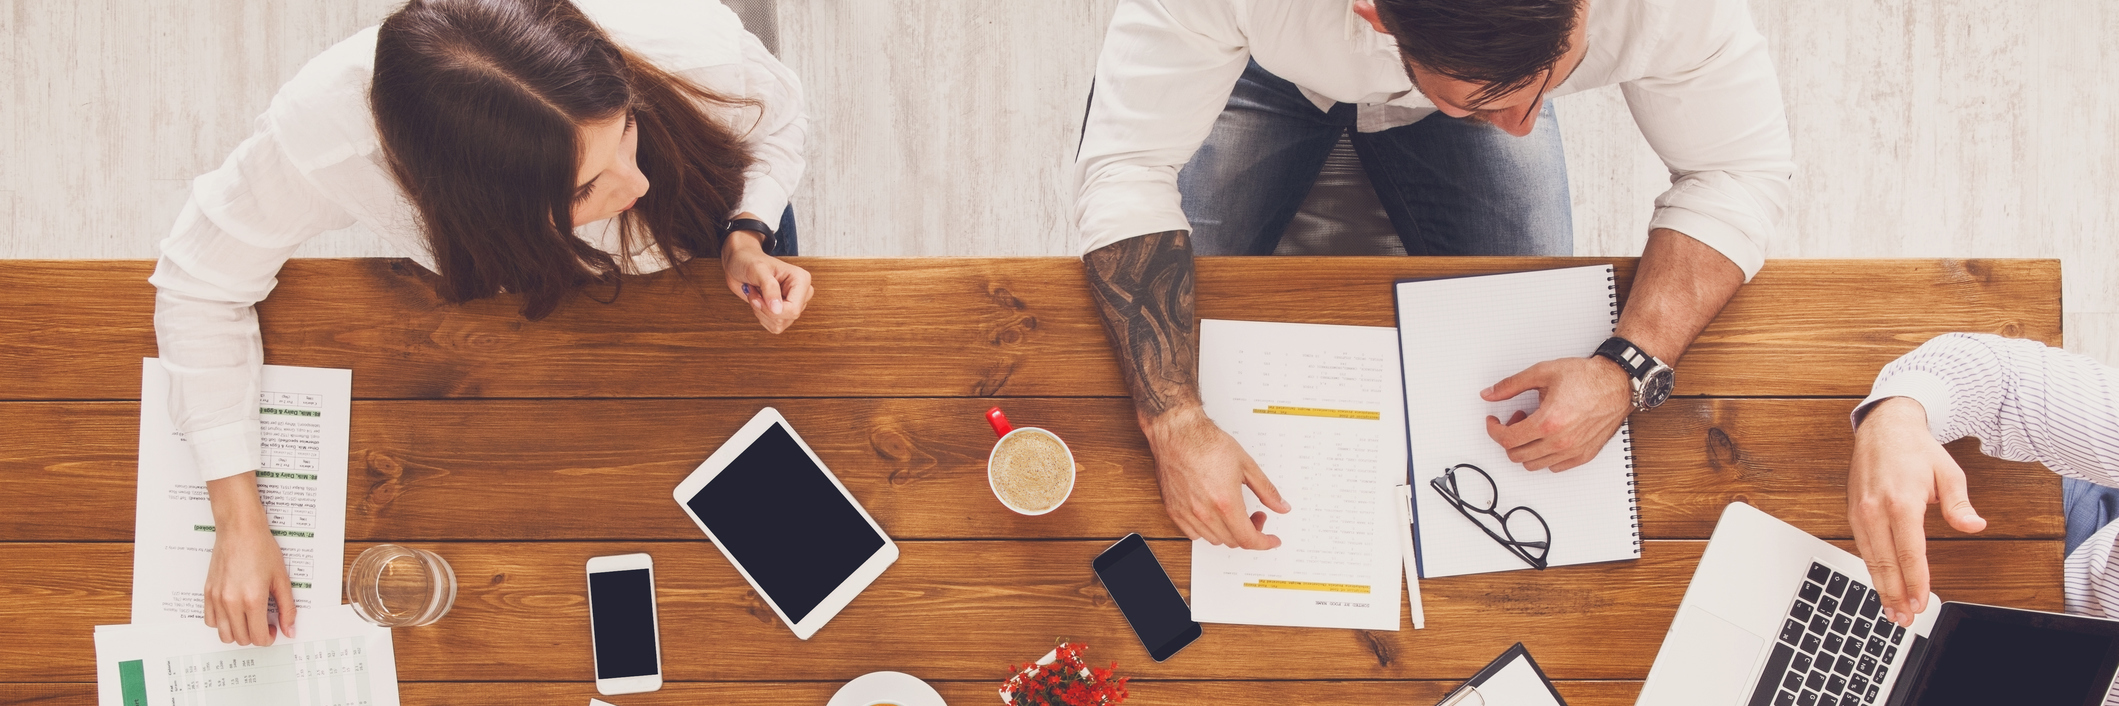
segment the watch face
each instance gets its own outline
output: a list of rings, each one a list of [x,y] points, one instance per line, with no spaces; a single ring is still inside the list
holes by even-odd
[[[1668,400],[1674,385],[1674,371],[1667,367],[1661,367],[1649,373],[1648,377],[1641,382],[1640,403],[1642,408],[1656,408]]]

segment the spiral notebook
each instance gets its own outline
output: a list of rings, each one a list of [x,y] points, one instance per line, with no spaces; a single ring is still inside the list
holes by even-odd
[[[1408,476],[1413,487],[1417,562],[1422,579],[1532,568],[1451,505],[1429,482],[1457,464],[1472,464],[1491,476],[1497,489],[1497,513],[1522,505],[1538,511],[1552,531],[1548,567],[1640,558],[1641,549],[1630,428],[1625,423],[1590,463],[1564,472],[1524,471],[1485,431],[1487,416],[1508,420],[1515,411],[1535,412],[1538,396],[1536,390],[1497,404],[1481,399],[1480,391],[1541,361],[1587,356],[1614,332],[1618,312],[1615,279],[1611,265],[1444,279],[1401,281],[1395,286],[1411,461]]]

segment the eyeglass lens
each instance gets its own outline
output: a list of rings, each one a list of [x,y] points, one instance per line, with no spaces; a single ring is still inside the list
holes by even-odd
[[[1498,495],[1497,487],[1491,477],[1476,467],[1465,464],[1461,464],[1448,470],[1449,480],[1461,503],[1472,510],[1494,511],[1497,507]]]

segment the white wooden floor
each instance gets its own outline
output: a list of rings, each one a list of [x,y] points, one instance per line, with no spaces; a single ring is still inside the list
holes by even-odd
[[[1753,0],[1752,13],[1771,43],[1783,83],[1801,168],[1796,209],[1771,257],[2058,257],[2064,262],[2068,346],[2119,365],[2119,197],[2119,43],[2119,4],[2103,0]],[[777,8],[782,57],[804,78],[813,109],[810,177],[798,196],[806,255],[1055,255],[1075,253],[1064,164],[1072,155],[1095,53],[1114,0],[997,3],[990,0],[794,0]],[[278,86],[314,53],[389,12],[390,0],[0,0],[0,258],[151,258],[194,176],[219,164]],[[1663,168],[1639,136],[1614,89],[1560,99],[1580,254],[1637,254],[1653,197],[1668,184]],[[306,246],[304,255],[383,255],[378,242],[341,232]]]

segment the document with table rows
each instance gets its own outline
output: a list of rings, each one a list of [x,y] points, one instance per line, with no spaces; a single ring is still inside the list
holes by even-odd
[[[1406,477],[1406,446],[1395,330],[1388,328],[1208,320],[1202,322],[1200,387],[1206,413],[1243,446],[1294,509],[1286,515],[1271,512],[1246,489],[1246,513],[1267,511],[1266,532],[1282,539],[1280,548],[1260,551],[1215,546],[1201,539],[1193,543],[1191,594],[1194,619],[1204,622],[1393,630],[1400,626],[1401,533],[1409,532],[1392,502]]]

